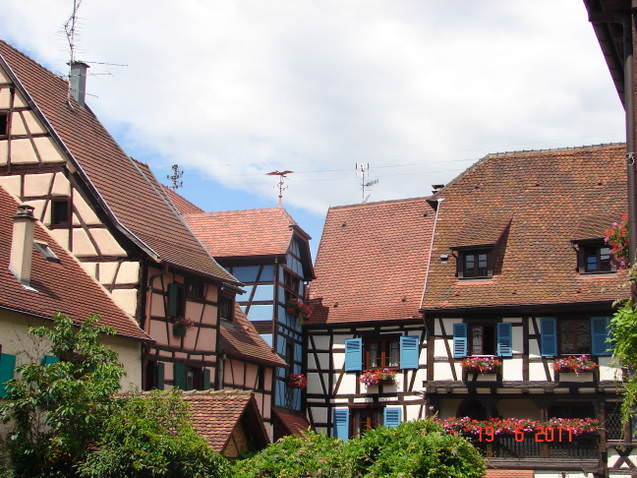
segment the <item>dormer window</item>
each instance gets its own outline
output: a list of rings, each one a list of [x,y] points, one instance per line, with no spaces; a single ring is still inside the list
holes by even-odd
[[[458,278],[487,278],[492,276],[491,255],[491,250],[482,249],[484,250],[471,250],[459,251],[458,256]]]
[[[610,272],[615,271],[609,246],[602,242],[594,242],[596,243],[580,244],[579,246],[578,263],[578,269],[580,273],[597,273]]]

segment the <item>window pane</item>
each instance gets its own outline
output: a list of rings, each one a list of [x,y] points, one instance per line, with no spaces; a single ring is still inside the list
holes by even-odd
[[[483,326],[475,325],[471,327],[471,355],[483,355],[483,334],[484,330]]]
[[[400,350],[399,343],[397,340],[390,342],[390,347],[389,360],[388,367],[398,367],[400,360]]]
[[[465,257],[465,269],[473,269],[475,265],[475,255],[473,254],[466,254]]]
[[[487,254],[479,254],[478,257],[478,267],[481,269],[483,269],[487,267]]]
[[[369,362],[368,367],[372,368],[375,367],[379,367],[380,365],[379,363],[378,344],[377,342],[372,342],[368,344],[368,346]]]
[[[597,257],[594,255],[587,255],[586,258],[586,270],[589,271],[593,271],[597,270]]]
[[[559,353],[563,355],[566,354],[591,354],[590,323],[588,319],[583,318],[581,319],[558,319],[559,329]]]

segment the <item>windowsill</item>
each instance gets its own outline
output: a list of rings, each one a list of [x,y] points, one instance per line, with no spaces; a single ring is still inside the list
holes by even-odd
[[[456,277],[457,284],[458,283],[470,284],[473,283],[484,283],[493,279],[493,276],[486,276],[484,277]]]
[[[577,277],[582,278],[586,278],[595,277],[597,278],[612,277],[616,276],[617,272],[616,269],[615,271],[609,271],[587,272],[579,272]]]

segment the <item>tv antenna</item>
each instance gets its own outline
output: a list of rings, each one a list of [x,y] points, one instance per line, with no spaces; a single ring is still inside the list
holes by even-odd
[[[379,182],[379,179],[370,180],[369,177],[370,163],[360,163],[356,162],[355,165],[355,170],[357,174],[361,177],[360,188],[361,186],[362,200],[363,203],[367,202],[371,194],[366,194],[369,188],[375,185]]]
[[[64,24],[64,28],[69,48],[69,71],[68,94],[67,102],[71,105],[71,70],[76,60],[75,56],[76,52],[76,36],[78,17],[78,13],[82,0],[73,0],[73,10],[70,16]]]
[[[183,181],[181,179],[184,173],[180,166],[177,164],[173,164],[171,167],[173,173],[165,177],[171,181],[171,187],[174,191],[182,187],[183,187]]]
[[[285,180],[288,174],[293,173],[295,171],[288,170],[282,171],[276,170],[265,174],[271,176],[279,176],[278,182],[275,186],[275,188],[278,188],[278,206],[282,208],[282,202],[283,192],[288,188],[285,184]]]

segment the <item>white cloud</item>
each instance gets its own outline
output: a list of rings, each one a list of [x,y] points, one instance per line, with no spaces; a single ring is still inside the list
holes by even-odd
[[[121,126],[127,141],[165,161],[196,167],[226,185],[272,196],[272,180],[262,173],[283,168],[300,172],[291,177],[287,201],[314,211],[322,211],[326,205],[359,201],[353,162],[368,161],[380,183],[373,189],[373,200],[428,194],[432,183],[446,183],[472,160],[492,151],[587,144],[624,139],[622,110],[582,3],[574,0],[388,1],[353,0],[223,1],[84,0],[81,10],[80,57],[89,60],[128,64],[127,68],[92,66],[95,74],[109,69],[115,76],[91,76],[89,103],[107,124]],[[62,26],[71,7],[71,0],[3,0],[0,35],[63,73],[66,54]],[[302,174],[319,170],[343,170],[334,172]]]

